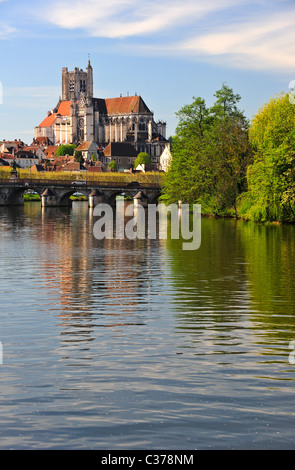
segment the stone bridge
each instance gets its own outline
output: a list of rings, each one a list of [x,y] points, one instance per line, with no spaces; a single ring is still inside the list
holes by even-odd
[[[8,180],[0,180],[0,206],[15,205],[20,205],[24,203],[24,193],[29,190],[33,190],[41,196],[41,203],[43,207],[67,206],[71,204],[70,196],[77,192],[86,196],[89,202],[89,206],[92,207],[99,203],[104,203],[114,205],[118,195],[122,195],[131,196],[135,202],[143,205],[156,203],[161,193],[161,186],[157,183],[141,183],[134,181],[128,183],[124,182],[105,181],[101,182],[56,180],[34,179],[20,179],[17,178]]]

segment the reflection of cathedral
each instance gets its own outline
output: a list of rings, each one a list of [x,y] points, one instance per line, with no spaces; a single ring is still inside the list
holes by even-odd
[[[140,96],[121,96],[117,98],[104,99],[93,97],[93,70],[89,60],[85,71],[76,67],[74,71],[69,71],[65,66],[62,70],[62,96],[53,110],[48,112],[46,118],[35,129],[35,137],[48,137],[54,144],[77,143],[92,141],[102,145],[112,142],[127,142],[133,144],[138,152],[145,151],[152,156],[159,157],[165,148],[169,145],[166,139],[166,123],[161,121],[155,122],[152,113]]]

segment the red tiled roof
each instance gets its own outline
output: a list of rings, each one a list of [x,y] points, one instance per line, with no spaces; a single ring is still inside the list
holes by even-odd
[[[48,116],[40,123],[38,127],[51,127],[54,123],[56,119],[57,115],[56,113],[55,113]]]
[[[37,145],[35,144],[39,145],[43,144],[44,145],[52,145],[52,144],[51,140],[47,137],[43,136],[39,137],[37,137],[33,139],[33,141],[31,145]]]
[[[107,114],[120,114],[139,113],[146,112],[150,113],[150,111],[140,96],[133,96],[129,97],[124,97],[105,99]]]
[[[48,146],[44,151],[45,155],[50,158],[51,156],[52,158],[56,156],[56,151],[57,153],[58,146],[50,145],[52,146]]]
[[[65,170],[70,170],[68,171],[75,170],[80,170],[81,166],[79,162],[71,162],[69,163],[62,168]]]
[[[60,104],[56,113],[53,113],[48,116],[40,123],[38,127],[51,127],[54,123],[56,119],[57,115],[66,116],[70,116],[70,113],[71,101],[62,101]]]
[[[86,141],[82,143],[75,149],[76,151],[81,150],[88,150],[92,143],[94,144],[94,142],[92,141]]]
[[[59,114],[63,116],[70,116],[71,101],[62,101],[59,106],[57,112],[57,114]]]
[[[34,152],[34,153],[39,149],[41,148],[37,145],[29,145],[31,146],[27,146],[23,147],[23,150],[28,151]]]

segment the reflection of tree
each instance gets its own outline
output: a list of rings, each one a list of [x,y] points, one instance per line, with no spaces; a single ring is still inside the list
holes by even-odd
[[[249,286],[251,317],[255,324],[276,337],[282,339],[286,336],[285,341],[289,341],[295,337],[295,291],[293,282],[295,270],[295,248],[294,244],[295,234],[295,227],[290,225],[262,225],[240,222],[236,227],[245,253],[246,269]]]
[[[168,240],[167,245],[173,282],[174,300],[179,328],[194,335],[196,341],[207,335],[209,330],[215,330],[216,340],[220,333],[232,332],[231,338],[238,337],[242,334],[243,322],[250,322],[251,331],[257,332],[256,345],[262,340],[260,335],[273,335],[276,339],[289,340],[295,338],[295,291],[293,283],[295,260],[295,249],[294,244],[295,226],[263,226],[232,220],[202,218],[202,238],[200,250],[184,252],[181,248],[181,241]]]
[[[177,305],[182,297],[185,303],[181,305],[181,310],[185,312],[185,316],[192,318],[201,317],[207,318],[212,314],[215,320],[233,321],[231,310],[242,296],[247,303],[245,284],[245,270],[243,254],[239,245],[235,228],[236,221],[231,221],[202,218],[202,236],[201,247],[197,250],[191,250],[185,251],[181,249],[182,241],[167,240],[167,247],[170,254],[169,258],[171,267],[177,283]]]

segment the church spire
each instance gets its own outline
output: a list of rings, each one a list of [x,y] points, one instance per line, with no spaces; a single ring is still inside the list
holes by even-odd
[[[87,77],[87,95],[88,97],[93,98],[93,71],[92,67],[90,63],[90,55],[88,52],[88,64],[86,69]]]
[[[90,53],[88,53],[88,66],[86,67],[91,67],[90,60]]]

